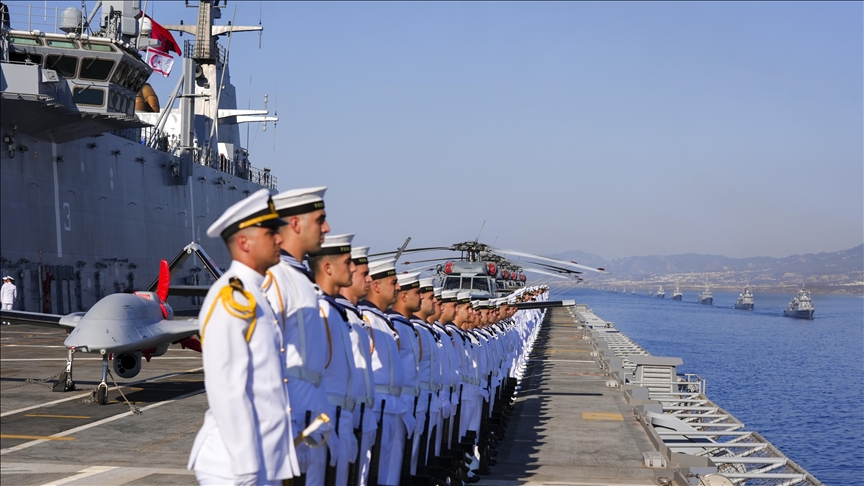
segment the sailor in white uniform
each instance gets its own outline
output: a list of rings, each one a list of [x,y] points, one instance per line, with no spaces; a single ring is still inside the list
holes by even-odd
[[[351,334],[356,332],[348,321],[347,309],[336,301],[340,288],[351,286],[354,272],[356,268],[351,258],[351,244],[354,234],[326,236],[320,250],[309,255],[309,264],[321,293],[319,302],[321,315],[325,322],[327,333],[327,340],[331,350],[330,357],[323,374],[322,385],[326,390],[329,407],[327,412],[331,419],[333,430],[339,441],[329,441],[329,457],[325,484],[347,485],[349,463],[354,461],[357,455],[358,447],[354,433],[353,416],[357,400],[352,396],[354,375],[354,354]],[[332,446],[337,443],[338,448]]]
[[[340,288],[340,296],[335,300],[346,309],[349,321],[355,332],[351,333],[352,347],[354,354],[354,373],[350,393],[356,404],[353,417],[355,435],[359,438],[359,448],[357,457],[352,459],[352,471],[348,476],[350,484],[367,485],[372,448],[375,442],[377,427],[377,417],[373,410],[375,403],[375,383],[372,366],[375,349],[373,339],[376,333],[364,319],[362,311],[357,304],[368,295],[371,284],[368,261],[368,247],[351,247],[351,259],[355,266],[351,286]]]
[[[373,459],[378,461],[378,485],[398,485],[400,481],[401,468],[405,443],[408,431],[413,431],[415,424],[412,410],[407,409],[401,398],[403,386],[406,385],[400,353],[400,346],[410,346],[410,343],[399,343],[400,336],[384,311],[395,302],[399,289],[395,268],[395,260],[369,262],[371,283],[369,292],[365,300],[360,301],[360,308],[363,312],[364,318],[374,331],[374,351],[372,357],[372,365],[375,382],[376,399],[373,411],[380,417],[378,435],[381,441],[375,448],[380,450],[379,456]]]
[[[12,310],[16,299],[17,299],[17,288],[14,283],[14,279],[10,276],[5,276],[3,279],[4,283],[0,289],[0,302],[3,310]]]
[[[319,291],[313,280],[312,273],[301,263],[308,254],[320,250],[325,234],[329,232],[323,198],[326,187],[290,190],[272,197],[276,210],[286,225],[279,231],[282,238],[280,261],[268,270],[262,287],[284,330],[285,361],[289,392],[292,398],[291,422],[296,435],[321,414],[328,415],[329,407],[326,391],[321,385],[326,364],[331,360],[331,350],[328,344],[326,327],[320,313],[318,299]],[[297,446],[297,457],[303,476],[297,480],[312,486],[324,483],[328,447],[311,447],[306,442]],[[322,432],[311,439],[317,445],[326,439],[329,447],[337,448],[338,436]]]
[[[210,288],[199,315],[205,383],[209,407],[192,449],[188,465],[201,485],[276,485],[300,473],[292,442],[292,429],[288,414],[290,409],[281,325],[260,289],[267,268],[278,262],[281,239],[277,228],[284,225],[276,212],[267,190],[263,189],[230,207],[208,230],[208,237],[222,237],[232,256],[231,266]]]

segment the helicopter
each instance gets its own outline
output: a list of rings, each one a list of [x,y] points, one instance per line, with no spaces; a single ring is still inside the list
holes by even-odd
[[[63,392],[76,390],[72,374],[75,353],[99,353],[102,357],[102,369],[101,380],[96,390],[96,402],[103,405],[108,403],[108,387],[109,361],[113,361],[113,371],[122,378],[133,378],[141,372],[142,359],[149,362],[151,358],[164,355],[171,344],[178,344],[183,347],[201,352],[200,341],[193,337],[199,333],[199,320],[194,318],[175,319],[175,312],[166,301],[169,295],[194,296],[205,295],[209,286],[178,286],[173,291],[170,287],[171,274],[191,255],[196,254],[211,273],[217,278],[222,275],[220,270],[198,244],[192,243],[185,247],[170,265],[165,259],[160,262],[159,278],[145,291],[108,294],[87,311],[63,315],[7,310],[0,311],[3,320],[12,323],[64,328],[69,333],[63,344],[68,349],[66,366],[53,390]]]
[[[459,289],[471,290],[476,296],[500,297],[524,287],[528,281],[526,272],[535,273],[580,282],[584,280],[580,275],[586,272],[607,273],[604,268],[589,267],[573,261],[566,261],[515,250],[496,248],[476,240],[456,243],[449,246],[427,247],[406,249],[410,238],[397,250],[373,254],[369,257],[390,257],[395,254],[397,260],[404,254],[438,251],[460,252],[459,258],[436,258],[402,262],[406,265],[435,262],[441,262],[432,269],[438,277],[440,285],[444,290]],[[509,260],[502,255],[530,258],[531,259],[517,264]],[[524,264],[535,265],[542,268],[522,266]]]

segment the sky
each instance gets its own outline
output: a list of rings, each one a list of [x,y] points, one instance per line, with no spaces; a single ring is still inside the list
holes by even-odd
[[[236,15],[235,24],[264,26],[260,50],[258,33],[237,34],[232,40],[231,75],[242,107],[262,107],[265,92],[281,121],[274,127],[250,126],[250,158],[254,166],[272,168],[281,189],[327,185],[326,206],[333,233],[356,233],[355,245],[372,245],[373,252],[395,249],[410,235],[413,246],[445,245],[474,238],[503,247],[544,254],[580,250],[611,258],[651,254],[702,253],[733,257],[780,256],[846,249],[864,243],[864,9],[861,2],[572,2],[372,2],[229,2],[221,23]],[[196,10],[180,3],[149,2],[147,12],[160,23],[194,23]],[[152,81],[162,99],[167,99],[180,73]]]

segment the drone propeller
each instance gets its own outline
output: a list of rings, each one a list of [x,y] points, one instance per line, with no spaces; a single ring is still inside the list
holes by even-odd
[[[497,253],[499,253],[530,258],[547,261],[553,263],[561,265],[573,267],[588,271],[600,273],[608,273],[602,268],[594,268],[565,261],[542,256],[518,251],[513,250],[499,249],[496,248],[491,250]]]

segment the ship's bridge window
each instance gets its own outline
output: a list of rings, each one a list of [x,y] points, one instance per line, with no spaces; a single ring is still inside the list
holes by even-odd
[[[133,83],[129,87],[132,91],[136,92],[140,90],[146,82],[149,77],[149,73],[144,70],[135,71],[138,73],[137,79],[136,77]]]
[[[95,58],[83,58],[79,77],[82,79],[102,81],[106,81],[110,75],[115,63],[113,60],[106,60]]]
[[[65,40],[47,39],[47,45],[51,47],[62,48],[77,49],[77,44],[73,41],[69,40]]]
[[[132,69],[130,65],[126,63],[120,63],[111,80],[111,83],[118,84],[125,86],[125,82],[128,75]]]
[[[11,36],[8,38],[10,44],[25,45],[30,45],[35,46],[42,45],[40,40],[35,38],[15,36]]]
[[[47,56],[45,67],[48,69],[52,69],[57,71],[62,76],[69,78],[75,77],[78,63],[78,58],[73,56],[69,56],[52,54]]]
[[[21,50],[10,49],[9,54],[9,61],[14,63],[31,64],[42,64],[43,56],[39,54],[36,54]]]
[[[103,89],[90,87],[79,88],[75,87],[73,94],[73,102],[77,104],[97,106],[103,106],[105,99],[105,93]]]
[[[106,52],[115,52],[115,48],[111,45],[98,43],[93,43],[85,41],[81,43],[82,48],[88,50]]]

